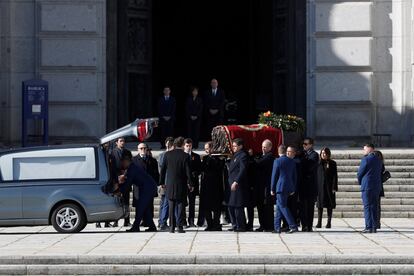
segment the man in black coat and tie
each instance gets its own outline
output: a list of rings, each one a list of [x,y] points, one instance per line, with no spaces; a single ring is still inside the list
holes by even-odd
[[[244,211],[244,207],[246,207],[248,203],[249,195],[248,177],[247,172],[248,168],[249,160],[248,154],[243,150],[244,143],[242,139],[237,138],[232,141],[232,149],[234,154],[230,161],[229,167],[229,171],[228,182],[230,186],[230,195],[227,206],[228,205],[232,226],[230,230],[238,232],[246,232],[246,219]]]
[[[215,126],[223,124],[224,120],[225,99],[225,95],[223,90],[218,87],[218,83],[217,79],[211,79],[211,88],[207,90],[204,96],[204,104],[206,117],[208,136],[210,136],[211,131]]]
[[[304,139],[303,145],[304,155],[302,161],[302,180],[300,184],[299,191],[300,216],[302,227],[302,231],[307,232],[312,232],[313,230],[314,208],[317,197],[317,170],[319,163],[319,157],[318,152],[314,151],[313,146],[314,142],[312,138],[308,137]]]
[[[160,137],[161,149],[165,148],[164,142],[166,138],[173,135],[174,129],[174,125],[176,109],[176,102],[175,98],[171,96],[171,90],[169,86],[165,87],[164,86],[163,95],[159,100],[158,105],[159,123],[160,133]]]
[[[272,151],[272,142],[266,139],[262,143],[262,154],[251,161],[251,165],[254,172],[255,179],[254,183],[255,187],[254,192],[255,205],[257,206],[258,215],[260,226],[256,231],[260,232],[264,231],[269,232],[273,231],[274,205],[274,199],[271,193],[271,180],[274,158]]]
[[[187,154],[183,151],[184,139],[183,137],[177,137],[174,142],[175,149],[165,153],[161,167],[160,180],[161,185],[165,186],[166,191],[166,195],[169,201],[169,214],[170,232],[174,233],[176,224],[178,226],[178,233],[185,233],[183,227],[185,223],[185,209],[188,190],[193,191],[193,185],[191,181],[190,159]]]
[[[186,103],[185,110],[186,112],[187,130],[189,138],[191,138],[193,142],[193,148],[197,149],[199,145],[200,127],[202,118],[203,108],[203,102],[201,98],[198,94],[199,92],[197,87],[191,87],[191,96],[187,98]]]
[[[184,152],[188,155],[191,173],[191,181],[193,184],[194,189],[188,192],[188,207],[189,205],[188,223],[187,225],[189,228],[197,226],[194,224],[195,216],[195,204],[196,198],[199,194],[200,189],[199,186],[199,177],[201,173],[201,160],[200,156],[192,151],[192,139],[188,138],[184,140]],[[202,226],[204,221],[203,217],[203,213],[201,209],[203,207],[199,204],[199,213],[197,225]]]
[[[159,183],[159,178],[158,163],[156,159],[152,157],[149,153],[149,149],[148,145],[144,143],[139,143],[137,149],[138,149],[138,153],[132,160],[134,164],[140,167],[145,171],[153,178],[156,183]],[[153,200],[151,205],[151,209],[152,219],[154,215],[154,211]],[[149,225],[149,222],[145,221],[144,222],[145,225]],[[156,198],[158,195],[157,191],[154,195]]]

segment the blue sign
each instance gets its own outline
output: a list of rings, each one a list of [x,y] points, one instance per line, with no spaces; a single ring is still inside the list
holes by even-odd
[[[28,140],[28,131],[27,129],[29,120],[41,120],[43,125],[43,132],[42,134],[43,138],[42,140],[44,145],[48,145],[48,82],[43,80],[29,80],[23,82],[22,85],[22,142],[23,146],[27,146]]]

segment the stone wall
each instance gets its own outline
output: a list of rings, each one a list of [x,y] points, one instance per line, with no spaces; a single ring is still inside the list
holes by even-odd
[[[394,144],[410,142],[413,130],[410,123],[412,118],[411,77],[411,16],[411,0],[341,1],[317,1],[308,1],[308,103],[307,112],[310,135],[320,138],[350,139],[355,138],[367,139],[374,133],[390,133]]]
[[[63,1],[59,0],[50,1],[42,0],[0,0],[0,65],[0,110],[2,115],[0,119],[1,139],[6,142],[12,142],[20,140],[21,122],[21,81],[38,77],[49,82],[49,135],[54,136],[99,137],[105,133],[106,107],[106,5],[104,0]]]

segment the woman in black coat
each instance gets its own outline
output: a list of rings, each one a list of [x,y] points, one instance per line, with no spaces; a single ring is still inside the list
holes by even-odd
[[[332,213],[336,206],[336,199],[335,194],[338,190],[338,183],[337,166],[336,162],[331,159],[331,152],[329,148],[323,148],[320,153],[320,160],[318,168],[317,178],[318,192],[317,202],[318,212],[318,222],[315,228],[321,228],[323,211],[323,208],[327,208],[328,218],[326,228],[331,228]]]
[[[207,142],[205,145],[205,151],[208,155],[203,156],[201,166],[201,172],[200,205],[202,205],[205,213],[204,214],[207,221],[207,227],[204,231],[220,231],[222,230],[220,222],[221,209],[224,197],[223,177],[224,161],[217,157],[211,155],[212,147],[212,142]]]

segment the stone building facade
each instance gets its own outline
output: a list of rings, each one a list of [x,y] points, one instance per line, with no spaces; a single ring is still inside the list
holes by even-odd
[[[308,134],[320,139],[348,140],[369,138],[375,133],[391,134],[394,145],[411,143],[413,134],[413,80],[412,76],[413,52],[412,42],[413,34],[413,4],[411,0],[378,0],[366,1],[306,0],[306,24],[307,51],[306,80],[306,117]],[[49,81],[49,122],[50,135],[54,137],[99,137],[115,126],[108,126],[108,117],[116,114],[107,108],[113,103],[106,98],[113,79],[108,78],[108,30],[112,30],[108,20],[108,2],[104,0],[0,0],[0,141],[7,143],[19,141],[21,128],[21,82],[28,79],[39,78]]]

